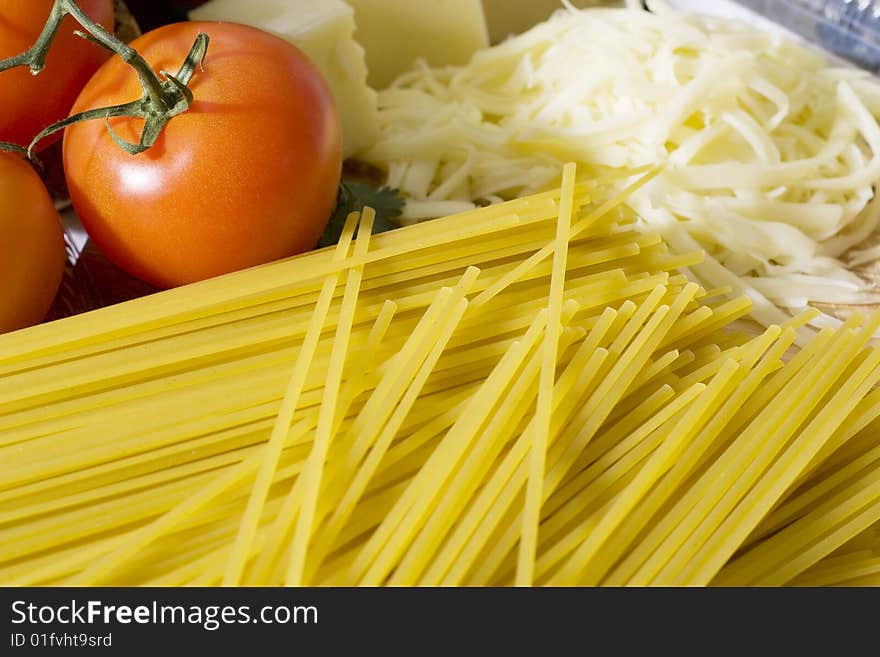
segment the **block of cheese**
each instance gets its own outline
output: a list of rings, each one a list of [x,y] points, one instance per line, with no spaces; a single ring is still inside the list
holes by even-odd
[[[375,89],[382,89],[400,74],[409,69],[417,58],[423,58],[433,66],[465,64],[474,52],[488,46],[489,39],[481,0],[346,0],[354,8],[356,28],[355,38],[365,48],[369,82]]]
[[[211,0],[188,13],[191,20],[239,22],[257,27],[286,39],[301,49],[319,69],[331,88],[341,116],[345,157],[350,157],[374,143],[378,136],[376,92],[367,83],[367,69],[363,48],[354,39],[355,24],[353,9],[342,0]]]

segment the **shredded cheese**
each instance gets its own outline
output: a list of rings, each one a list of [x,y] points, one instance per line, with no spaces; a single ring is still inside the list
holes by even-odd
[[[661,232],[679,252],[702,248],[708,259],[691,271],[705,286],[730,286],[753,300],[752,316],[768,327],[814,303],[880,304],[880,293],[846,269],[850,249],[853,264],[876,257],[877,250],[857,250],[880,224],[880,207],[873,190],[880,177],[880,87],[868,73],[833,67],[818,54],[775,31],[760,31],[744,24],[676,12],[660,2],[652,2],[653,14],[637,8],[577,10],[570,5],[525,33],[475,54],[466,66],[437,68],[421,63],[380,93],[380,139],[363,157],[388,171],[387,181],[410,198],[404,220],[422,221],[454,208],[528,195],[558,184],[561,163],[576,160],[584,173],[663,165],[662,174],[626,201],[652,230]]]

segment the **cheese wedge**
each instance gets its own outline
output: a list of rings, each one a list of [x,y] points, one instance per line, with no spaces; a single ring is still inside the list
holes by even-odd
[[[347,0],[354,9],[356,26],[355,39],[365,48],[369,83],[376,89],[383,89],[400,74],[410,69],[417,58],[424,58],[431,66],[458,65],[466,63],[475,52],[489,45],[489,38],[481,0]]]
[[[340,0],[211,0],[189,13],[189,19],[203,21],[226,21],[247,24],[277,35],[296,45],[312,60],[328,83],[336,102],[342,121],[344,155],[348,158],[374,143],[378,136],[376,92],[367,83],[367,69],[363,48],[354,39],[355,23],[352,7]]]

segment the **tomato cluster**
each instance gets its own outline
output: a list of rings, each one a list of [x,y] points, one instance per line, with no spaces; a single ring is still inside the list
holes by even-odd
[[[34,76],[24,67],[14,68],[0,74],[0,103],[4,107],[0,119],[0,140],[25,145],[42,129],[66,116],[81,90],[95,71],[110,55],[107,51],[76,36],[74,32],[80,26],[69,15],[64,21],[50,50],[42,74]],[[0,59],[12,57],[28,50],[37,41],[53,5],[53,0],[0,0]],[[79,6],[94,20],[109,31],[114,27],[113,0],[78,0]]]
[[[63,273],[66,253],[60,221],[49,194],[35,170],[19,156],[0,152],[0,308],[0,333],[25,327],[40,322],[48,311],[60,284]],[[39,76],[33,76],[24,66],[0,73],[0,141],[26,145],[43,128],[67,116],[77,96],[93,74],[108,57],[108,52],[75,36],[76,22],[68,16],[63,22]],[[16,56],[30,48],[38,38],[53,6],[53,0],[0,0],[0,59]],[[80,0],[80,7],[105,28],[112,29],[114,20],[112,0]]]
[[[174,287],[297,254],[315,247],[336,205],[342,166],[341,126],[331,92],[316,67],[293,45],[268,33],[238,24],[181,22],[159,27],[130,43],[154,71],[178,71],[199,32],[209,35],[208,55],[188,85],[194,98],[187,111],[170,119],[152,147],[136,156],[120,148],[117,139],[137,143],[144,126],[143,118],[121,117],[76,123],[64,129],[63,172],[73,206],[94,244],[121,269],[157,287]],[[46,69],[34,79],[22,68],[0,74],[0,103],[14,95],[12,87],[20,87],[15,118],[5,117],[0,130],[0,140],[27,143],[40,129],[66,115],[130,102],[142,97],[142,87],[136,72],[119,57],[106,58],[99,46],[73,36],[68,16],[55,42]],[[0,332],[39,321],[46,299],[57,286],[57,231],[28,263],[47,274],[37,280],[24,268],[15,275],[31,282],[31,290],[0,300]],[[0,57],[16,54],[29,48],[46,21],[53,0],[0,0],[0,16],[16,16],[14,39],[0,27]],[[19,216],[0,215],[0,236],[15,250],[13,242],[30,233],[24,226],[45,220],[45,207],[20,198],[0,197],[3,206],[30,208]],[[112,0],[80,0],[79,6],[105,27]],[[25,296],[33,300],[32,313],[16,314],[15,309],[26,307]],[[0,176],[13,176],[9,163]],[[20,92],[31,81],[39,81],[39,85]],[[58,100],[50,108],[44,99]],[[11,277],[7,266],[0,274]]]

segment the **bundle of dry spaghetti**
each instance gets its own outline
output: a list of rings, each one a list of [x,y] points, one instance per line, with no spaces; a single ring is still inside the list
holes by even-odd
[[[350,217],[338,246],[4,336],[0,344],[0,583],[10,585],[821,585],[880,584],[880,350],[869,344],[880,318],[854,315],[840,329],[799,333],[809,314],[758,334],[734,330],[750,302],[693,284],[683,272],[701,256],[673,256],[659,238],[639,232],[624,200],[655,172],[627,172],[629,187],[609,196],[619,181],[580,179],[569,165],[557,190],[374,236],[370,210]]]

